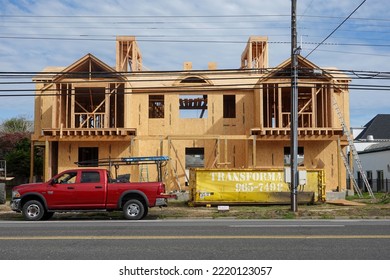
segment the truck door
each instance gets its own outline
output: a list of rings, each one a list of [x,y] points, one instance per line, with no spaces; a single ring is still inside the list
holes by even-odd
[[[45,196],[49,209],[70,209],[74,207],[75,201],[74,191],[77,177],[77,171],[69,171],[63,173],[53,180],[48,184]]]
[[[78,208],[83,209],[94,209],[105,208],[105,204],[106,184],[104,174],[103,172],[96,170],[98,171],[83,170],[81,173],[80,180],[75,189],[75,195]]]

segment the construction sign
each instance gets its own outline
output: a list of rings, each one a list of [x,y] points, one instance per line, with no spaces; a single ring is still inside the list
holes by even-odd
[[[201,204],[218,204],[222,203],[231,204],[286,204],[290,203],[290,185],[286,183],[284,170],[267,170],[245,169],[192,169],[190,172],[190,181],[191,201],[193,205]],[[319,200],[325,187],[323,183],[323,170],[307,170],[306,180],[305,185],[300,185],[299,188],[298,199],[300,203],[310,203]]]

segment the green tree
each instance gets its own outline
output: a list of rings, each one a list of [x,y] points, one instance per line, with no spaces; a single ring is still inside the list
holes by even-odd
[[[14,117],[3,122],[0,126],[0,131],[4,133],[27,133],[31,132],[33,128],[33,122],[28,120],[24,117]]]
[[[24,138],[19,141],[11,151],[7,153],[5,157],[7,164],[7,171],[13,175],[13,176],[17,177],[23,181],[27,181],[29,177],[30,169],[30,141],[28,138]]]
[[[15,117],[7,120],[0,124],[0,158],[7,160],[7,173],[17,178],[16,183],[27,182],[30,174],[30,160],[31,155],[30,153],[31,145],[30,136],[32,127],[32,122],[23,117]],[[37,162],[42,162],[42,158],[41,153],[34,152],[34,157]],[[42,167],[39,165],[35,167],[35,174],[40,174]]]

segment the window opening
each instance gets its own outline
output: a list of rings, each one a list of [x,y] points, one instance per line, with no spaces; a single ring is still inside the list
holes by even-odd
[[[373,176],[372,171],[367,171],[366,174],[367,172],[366,176],[368,181],[371,186],[372,186],[372,182]]]
[[[185,166],[186,164],[186,169],[193,168],[203,168],[204,166],[204,148],[202,147],[198,147],[196,148],[186,148],[185,151],[186,155],[186,159]]]
[[[179,102],[180,118],[207,118],[208,114],[207,95],[180,95],[179,98]]]
[[[284,165],[286,166],[290,166],[291,164],[291,156],[290,147],[284,147]],[[303,166],[304,164],[304,147],[298,147],[297,160],[297,165],[299,166]]]
[[[364,189],[364,181],[363,183],[362,175],[360,171],[357,171],[357,182],[358,186],[361,190]]]
[[[203,79],[198,77],[192,76],[190,77],[188,77],[180,81],[180,83],[205,83],[207,82]]]
[[[384,188],[384,174],[383,170],[377,170],[377,191],[382,191]]]
[[[86,164],[86,166],[97,167],[98,165],[98,147],[80,147],[78,153],[78,162],[85,162]]]
[[[236,116],[236,96],[234,95],[223,95],[223,118],[235,118]]]
[[[106,114],[105,111],[105,88],[76,88],[75,101],[75,124],[77,128],[104,128],[105,126],[104,122]]]
[[[164,95],[149,95],[149,118],[164,118]]]
[[[111,128],[117,128],[124,127],[124,84],[114,83],[116,84],[110,84],[110,124],[109,124]]]

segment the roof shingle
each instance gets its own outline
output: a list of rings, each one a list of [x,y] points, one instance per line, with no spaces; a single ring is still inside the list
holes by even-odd
[[[357,140],[366,140],[368,135],[372,135],[374,138],[374,140],[390,140],[390,114],[378,114],[364,126],[366,128],[354,139]]]

